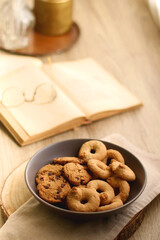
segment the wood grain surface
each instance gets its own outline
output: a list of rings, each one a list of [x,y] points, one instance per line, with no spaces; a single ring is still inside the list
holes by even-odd
[[[160,118],[159,108],[160,104],[160,96],[159,92],[160,86],[160,31],[154,23],[147,5],[144,0],[101,0],[97,1],[89,0],[74,0],[74,20],[79,26],[81,30],[81,35],[78,42],[68,51],[59,55],[51,55],[53,62],[68,60],[74,60],[86,57],[92,57],[100,64],[109,71],[116,77],[131,91],[142,100],[144,107],[112,117],[92,123],[91,125],[83,126],[71,131],[66,132],[39,142],[23,147],[19,147],[4,127],[0,124],[0,184],[2,185],[7,175],[16,167],[21,163],[32,156],[36,151],[49,144],[65,139],[82,137],[101,138],[112,133],[116,132],[121,134],[134,144],[146,151],[159,154],[160,138],[160,130],[159,126]],[[160,195],[148,206],[143,222],[140,227],[130,239],[133,240],[160,240]],[[47,61],[46,57],[42,57],[43,61]],[[1,219],[1,225],[4,223]]]

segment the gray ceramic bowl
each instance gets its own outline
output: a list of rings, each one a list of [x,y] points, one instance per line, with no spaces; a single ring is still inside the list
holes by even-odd
[[[33,196],[43,204],[48,207],[52,210],[54,214],[63,215],[61,216],[66,217],[73,218],[79,220],[93,220],[99,218],[107,217],[113,214],[115,214],[122,210],[130,204],[132,203],[140,196],[144,189],[146,184],[146,173],[144,168],[140,161],[132,154],[128,151],[123,148],[116,145],[108,142],[102,141],[108,149],[114,149],[119,151],[124,157],[126,164],[135,172],[136,176],[136,180],[130,183],[130,194],[128,199],[126,203],[122,206],[118,208],[111,210],[100,212],[86,212],[88,213],[81,212],[77,212],[65,209],[59,206],[56,206],[45,201],[39,197],[36,189],[36,185],[35,180],[36,174],[41,167],[51,162],[54,157],[71,156],[77,156],[78,152],[80,148],[83,143],[93,139],[70,139],[72,140],[67,140],[55,143],[44,148],[36,153],[30,160],[26,167],[25,176],[26,183]]]

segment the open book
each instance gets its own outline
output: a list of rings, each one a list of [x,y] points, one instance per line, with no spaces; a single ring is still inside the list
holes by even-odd
[[[38,59],[29,57],[1,56],[0,59],[0,120],[17,141],[21,145],[25,145],[48,137],[76,127],[85,124],[128,110],[141,105],[141,102],[125,88],[111,75],[101,67],[92,59],[89,58],[76,61],[56,63],[45,65]]]

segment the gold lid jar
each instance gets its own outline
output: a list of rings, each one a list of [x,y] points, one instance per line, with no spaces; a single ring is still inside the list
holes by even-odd
[[[67,32],[71,29],[72,25],[72,14],[73,0],[35,0],[34,3],[34,12],[36,21],[35,30],[40,33],[46,35],[54,36],[63,34]]]

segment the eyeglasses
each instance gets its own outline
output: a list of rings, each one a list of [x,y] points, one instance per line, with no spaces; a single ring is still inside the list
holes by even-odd
[[[57,94],[57,93],[53,86],[49,84],[44,83],[39,85],[35,88],[35,89],[33,94],[31,98],[29,99],[26,98],[26,93],[20,89],[16,87],[11,87],[7,88],[2,92],[1,101],[3,105],[10,108],[15,107],[17,107],[21,105],[25,102],[29,102],[27,103],[33,102],[36,104],[46,104],[51,102],[56,98]]]

